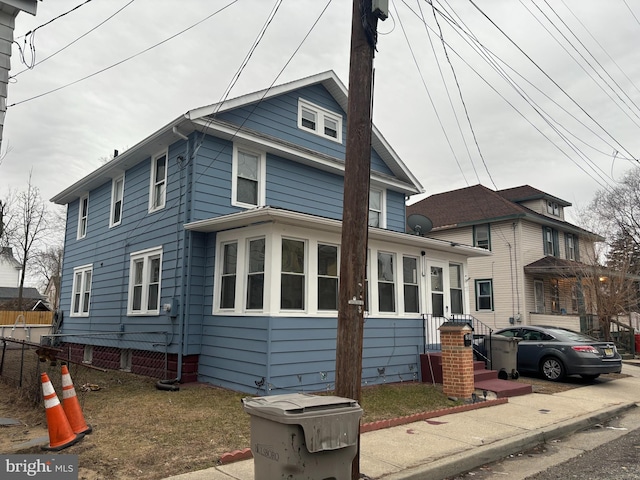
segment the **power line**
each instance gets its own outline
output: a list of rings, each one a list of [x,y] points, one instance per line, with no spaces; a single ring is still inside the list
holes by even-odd
[[[97,25],[78,37],[74,40],[55,52],[39,61],[34,63],[30,66],[19,72],[9,77],[10,80],[15,78],[22,73],[29,70],[33,69],[36,65],[40,65],[46,61],[64,50],[77,42],[84,37],[98,28],[103,25],[127,7],[132,4],[135,0],[130,0],[130,1],[111,15]]]
[[[476,4],[473,0],[468,0],[493,26],[512,44],[549,80],[568,98],[589,118],[614,140],[618,145],[626,151],[628,155],[640,163],[622,144],[622,143],[618,141],[598,122],[570,95],[552,78],[525,52],[480,8]]]
[[[81,82],[122,64],[147,52],[177,37],[201,24],[239,1],[240,0],[232,0],[230,3],[219,9],[201,20],[163,40],[147,48],[116,63],[102,69],[91,74],[69,83],[40,94],[7,106],[7,108],[19,105],[36,99],[58,91]]]

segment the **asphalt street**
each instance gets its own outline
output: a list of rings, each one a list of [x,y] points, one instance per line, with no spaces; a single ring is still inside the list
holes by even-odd
[[[495,480],[499,479],[520,480],[562,480],[575,478],[583,480],[606,480],[610,479],[621,480],[640,479],[640,408],[635,408],[622,415],[578,433],[565,438],[554,440],[530,450],[509,456],[501,461],[482,466],[464,474],[457,476],[451,480]]]

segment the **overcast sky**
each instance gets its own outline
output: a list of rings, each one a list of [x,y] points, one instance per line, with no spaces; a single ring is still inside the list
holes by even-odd
[[[431,5],[423,0],[390,0],[390,18],[380,23],[375,82],[374,123],[425,188],[425,196],[480,183],[495,190],[528,184],[582,207],[601,189],[612,187],[640,156],[640,0],[434,0],[437,23]],[[122,152],[190,109],[220,101],[274,9],[278,8],[231,92],[230,98],[331,69],[348,86],[349,47],[352,0],[46,0],[38,3],[38,16],[19,13],[14,34],[28,64],[33,61],[31,45],[35,46],[35,66],[27,70],[15,43],[2,150],[10,149],[0,166],[0,195],[26,187],[29,169],[33,169],[33,180],[47,200],[100,166],[116,149]],[[41,25],[33,35],[24,35]]]

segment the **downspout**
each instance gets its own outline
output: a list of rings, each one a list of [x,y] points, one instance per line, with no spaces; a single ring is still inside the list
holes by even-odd
[[[185,296],[183,279],[185,275],[186,249],[186,232],[183,227],[182,232],[182,255],[180,283],[181,284],[179,305],[174,305],[174,308],[178,308],[178,336],[179,334],[178,346],[177,371],[176,378],[167,380],[161,380],[156,383],[156,388],[162,390],[176,391],[180,388],[175,384],[181,382],[184,345],[184,323],[185,315],[184,300]],[[188,170],[192,167],[189,158],[190,151],[188,137],[178,131],[175,125],[172,130],[174,134],[186,141],[184,157],[180,160],[181,155],[178,156],[178,162],[186,162],[178,168],[180,168],[180,177],[178,211],[177,229],[187,223],[187,206],[189,202],[190,191],[187,187],[189,177],[188,172],[184,176],[185,168]],[[182,224],[180,221],[180,210],[183,203],[183,190],[184,192],[184,211]],[[174,283],[174,294],[171,298],[176,299],[175,290],[176,286]],[[176,241],[181,233],[177,230],[177,234]]]

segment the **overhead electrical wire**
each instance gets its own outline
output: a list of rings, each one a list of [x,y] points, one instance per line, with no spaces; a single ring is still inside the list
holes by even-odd
[[[34,67],[43,63],[54,56],[63,51],[83,38],[103,25],[114,17],[134,2],[136,0],[131,0],[101,22],[63,47],[39,61],[35,62],[32,66],[24,69],[14,75],[9,76],[9,80],[13,79],[19,75],[34,68]]]
[[[573,150],[580,155],[599,178],[606,184],[607,180],[602,177],[607,175],[582,152],[562,134],[559,132],[558,128],[564,128],[560,122],[556,122],[551,115],[547,113],[515,82],[506,73],[495,61],[494,57],[513,71],[539,91],[535,86],[482,44],[470,31],[464,29],[450,16],[442,16],[458,28],[455,31],[479,54],[493,67],[496,71],[534,110],[560,137]],[[601,186],[606,187],[599,181],[598,181],[568,155],[566,156],[589,176],[598,182]],[[474,40],[476,47],[464,38],[469,36]],[[556,148],[559,148],[549,137],[543,134]],[[532,126],[534,125],[520,112],[516,109]],[[557,105],[561,108],[561,106],[551,99]],[[459,32],[464,32],[464,36]],[[515,108],[509,101],[508,103]],[[535,128],[542,133],[537,127]],[[540,92],[545,96],[544,92]]]
[[[530,11],[528,7],[520,0],[521,5],[525,8],[558,44],[572,59],[594,83],[622,112],[626,116],[640,129],[640,125],[629,115],[629,112],[625,111],[611,95],[593,76],[571,53],[540,20],[534,13]],[[540,12],[558,32],[562,37],[576,52],[582,59],[595,73],[600,79],[618,98],[629,110],[636,118],[640,119],[638,113],[631,109],[626,100],[622,98],[619,94],[600,73],[571,42],[565,35],[536,3],[532,1],[533,4]],[[592,56],[599,66],[604,70],[598,61]],[[631,100],[636,109],[639,107]],[[583,44],[578,40],[578,42],[585,48]]]
[[[195,23],[166,38],[163,40],[141,51],[100,70],[69,83],[18,102],[13,103],[6,108],[12,107],[37,99],[81,82],[113,68],[156,48],[161,45],[177,37],[194,28],[238,2],[240,0],[232,0],[231,2]]]
[[[249,117],[261,103],[299,51],[315,28],[333,0],[328,0],[323,9],[296,48],[272,81],[270,85],[265,91],[262,96],[254,105],[250,113],[235,129],[230,139],[232,141],[240,130],[241,130]],[[209,164],[205,166],[198,176],[195,181],[202,177],[214,164],[225,149],[221,149],[216,154]],[[201,145],[204,138],[204,133],[207,127],[213,122],[213,118],[210,117],[201,131],[203,135],[199,141]],[[159,218],[161,218],[181,200],[177,199],[175,204],[165,209]],[[144,233],[150,226],[141,230],[134,229],[137,235]],[[268,26],[272,22],[268,21],[264,24]],[[261,39],[264,34],[259,33],[258,36]],[[227,100],[223,96],[222,104]],[[195,152],[191,155],[195,155],[196,148],[191,151]],[[252,50],[256,50],[252,46]],[[138,224],[143,220],[141,219]]]
[[[565,90],[548,74],[515,42],[508,36],[504,30],[497,25],[473,0],[468,0],[493,26],[513,45],[550,81],[586,115],[590,119],[608,135],[632,158],[640,164],[640,161],[633,156],[628,149],[627,149],[590,114]]]
[[[432,10],[436,24],[438,28],[439,35],[447,61],[449,64],[455,81],[468,123],[470,129],[477,149],[480,157],[491,182],[494,187],[497,191],[497,187],[489,170],[486,162],[479,145],[469,114],[455,70],[448,54],[442,30],[438,21],[435,7],[431,1]]]
[[[435,105],[435,103],[427,86],[426,81],[418,63],[412,47],[409,41],[394,1],[395,0],[391,0],[398,15],[398,21],[408,46],[415,65],[417,69],[422,82],[422,84],[431,104],[446,141],[449,147],[461,173],[467,185],[469,185],[461,165],[450,140],[438,111]]]

